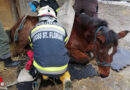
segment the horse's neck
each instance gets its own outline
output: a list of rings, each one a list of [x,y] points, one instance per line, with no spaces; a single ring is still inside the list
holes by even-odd
[[[14,30],[15,32],[16,28],[18,28],[24,17],[23,15],[23,17],[19,19],[17,23],[10,29],[11,31]]]

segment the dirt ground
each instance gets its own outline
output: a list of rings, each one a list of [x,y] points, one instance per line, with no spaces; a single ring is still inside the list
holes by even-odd
[[[102,78],[98,76],[93,77],[80,80],[76,80],[72,81],[73,83],[73,90],[130,90],[130,67],[128,67],[123,70],[119,72],[114,72],[116,71],[111,70],[111,72],[110,76],[106,78]],[[110,25],[109,25],[111,29],[114,29],[114,31],[118,32],[122,30],[130,30],[130,7],[123,6],[111,5],[99,3],[99,17],[108,21]],[[4,68],[4,66],[2,62],[0,62],[0,76],[2,76],[3,77],[5,82],[9,82],[9,83],[15,80],[17,75],[16,70],[18,68],[14,68],[10,69]],[[120,40],[120,42],[119,46],[121,46],[130,49],[130,34],[128,34],[124,39]],[[62,85],[57,85],[53,86],[49,86],[41,89],[42,90],[62,90]],[[14,87],[13,87],[8,90],[18,90]],[[97,66],[93,66],[96,68],[97,70]],[[93,63],[95,63],[94,61]]]

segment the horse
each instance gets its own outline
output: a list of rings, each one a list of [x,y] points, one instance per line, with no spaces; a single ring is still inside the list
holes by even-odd
[[[105,77],[109,76],[110,70],[110,66],[112,62],[112,58],[115,53],[116,53],[118,44],[118,39],[120,39],[126,36],[129,31],[124,31],[117,33],[116,33],[112,30],[109,29],[108,24],[106,21],[100,19],[95,17],[91,17],[83,13],[77,16],[76,16],[73,27],[71,35],[69,40],[66,46],[70,55],[75,58],[75,61],[79,63],[88,63],[94,58],[96,58],[99,70],[98,71],[100,75],[100,76]],[[27,16],[26,21],[24,25],[23,30],[19,31],[19,37],[17,42],[16,43],[15,53],[24,53],[28,51],[28,50],[24,48],[29,44],[29,42],[28,37],[29,33],[37,22],[38,22],[37,17]],[[10,31],[10,36],[13,41],[14,39],[14,33],[16,29],[16,27],[13,27]],[[21,18],[17,24],[17,25],[21,22],[23,18]]]
[[[86,63],[90,62],[93,58],[97,58],[96,59],[98,66],[98,73],[99,73],[101,77],[108,77],[110,73],[111,64],[113,59],[113,55],[117,52],[118,40],[126,36],[129,32],[128,30],[120,31],[122,32],[117,33],[110,29],[109,30],[108,24],[105,20],[101,20],[101,19],[94,17],[90,17],[84,13],[77,16],[76,16],[73,27],[71,37],[70,35],[70,39],[67,45],[67,48],[71,56],[73,56],[77,62],[82,63]]]
[[[81,0],[83,1],[87,1],[88,2],[78,4],[77,3],[79,3],[78,0],[74,2],[75,3],[74,7],[76,14],[72,31],[70,38],[66,46],[70,55],[71,56],[75,58],[75,62],[85,64],[89,63],[93,58],[96,58],[99,69],[98,70],[100,76],[105,77],[109,76],[110,70],[110,63],[111,65],[113,55],[116,53],[118,44],[118,39],[120,39],[126,36],[128,32],[129,31],[124,31],[117,33],[116,33],[112,30],[109,29],[107,22],[96,17],[97,11],[96,13],[98,6],[97,8],[97,4],[94,4],[92,9],[87,9],[89,3],[86,3],[95,0]],[[27,47],[29,43],[28,36],[29,33],[38,21],[38,18],[33,16],[25,16],[19,19],[19,20],[10,30],[10,36],[12,43],[16,39],[15,46],[15,51],[14,55],[17,55],[21,53],[27,54],[25,53],[28,51]],[[17,31],[19,30],[18,34],[18,38],[15,38],[14,38],[16,30]],[[21,26],[21,21],[22,23],[24,20],[24,25],[23,23]],[[24,19],[25,17],[26,17],[25,22]],[[18,28],[22,26],[24,27],[20,28]],[[86,14],[81,14],[84,13]],[[92,4],[91,2],[90,4]]]

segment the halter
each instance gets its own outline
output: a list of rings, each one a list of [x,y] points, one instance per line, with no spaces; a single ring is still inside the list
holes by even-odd
[[[111,66],[111,63],[108,63],[104,61],[103,62],[99,61],[99,59],[97,55],[96,56],[96,60],[98,65],[103,66]],[[100,26],[96,31],[94,40],[95,48],[95,55],[96,53],[96,42],[97,38],[96,40],[97,33],[105,26]]]

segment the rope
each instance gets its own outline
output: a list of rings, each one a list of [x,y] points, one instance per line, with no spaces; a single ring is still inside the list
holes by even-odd
[[[14,36],[14,42],[18,40],[18,33],[21,29],[22,30],[24,24],[26,20],[26,18],[28,15],[27,13],[23,18],[19,26],[16,30]]]

